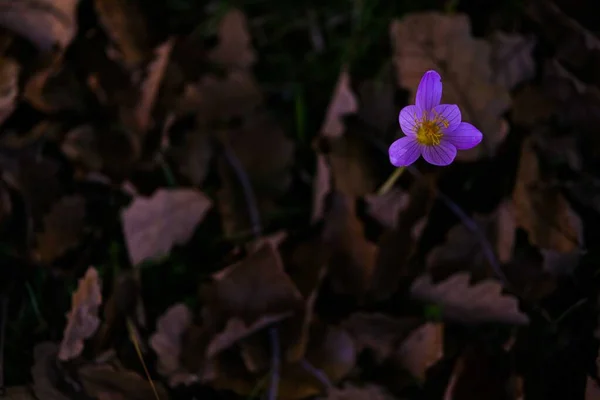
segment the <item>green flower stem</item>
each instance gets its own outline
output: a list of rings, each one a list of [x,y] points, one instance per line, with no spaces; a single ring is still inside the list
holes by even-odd
[[[400,167],[395,170],[378,190],[376,195],[383,195],[387,193],[393,186],[400,176],[401,176],[405,169],[404,167]]]

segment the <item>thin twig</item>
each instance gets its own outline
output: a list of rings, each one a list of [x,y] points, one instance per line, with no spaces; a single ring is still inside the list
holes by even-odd
[[[224,157],[236,176],[242,188],[242,190],[246,203],[252,232],[255,238],[260,238],[262,231],[262,227],[260,215],[255,194],[246,171],[237,157],[225,144],[222,147]]]
[[[269,335],[271,347],[271,361],[270,382],[269,389],[267,393],[267,400],[276,400],[278,395],[278,391],[280,379],[280,365],[281,353],[279,337],[279,333],[277,327],[274,326],[269,329]]]

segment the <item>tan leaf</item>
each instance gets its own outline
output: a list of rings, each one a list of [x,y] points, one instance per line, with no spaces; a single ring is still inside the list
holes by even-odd
[[[146,69],[146,75],[141,84],[139,101],[134,111],[138,126],[143,133],[152,125],[151,115],[169,60],[170,54],[174,44],[174,39],[172,38],[166,41],[155,49],[155,59],[150,63]]]
[[[313,183],[313,200],[312,207],[311,222],[314,223],[323,218],[325,211],[325,199],[332,189],[331,176],[331,171],[329,165],[328,165],[326,156],[321,154],[317,154],[315,175]]]
[[[50,211],[44,218],[44,230],[37,237],[36,258],[41,262],[46,263],[50,263],[70,249],[80,243],[85,227],[86,205],[85,199],[76,195],[61,198],[58,202],[55,203]]]
[[[140,66],[151,58],[152,54],[152,49],[148,37],[148,29],[146,20],[140,9],[140,3],[136,1],[131,1],[123,2],[119,0],[95,0],[94,2],[99,19],[104,28],[105,32],[117,46],[123,63],[128,68],[133,69]]]
[[[98,316],[98,311],[102,301],[101,286],[102,284],[97,272],[93,267],[90,267],[82,279],[80,279],[76,290],[72,295],[71,309],[67,315],[67,324],[64,331],[62,340],[59,348],[58,357],[61,361],[67,361],[77,357],[81,354],[84,344],[84,340],[89,339],[97,330],[101,322]]]
[[[341,137],[345,129],[342,119],[345,115],[355,113],[358,109],[358,101],[350,86],[350,77],[346,68],[343,68],[339,76],[334,92],[333,96],[329,104],[323,125],[321,128],[321,134],[326,137],[335,138]]]
[[[491,61],[494,82],[500,84],[509,89],[512,89],[519,84],[532,78],[535,74],[535,62],[532,56],[532,51],[536,44],[536,40],[531,37],[525,37],[518,34],[513,34],[497,31],[491,36],[490,41],[492,50]]]
[[[370,286],[378,250],[377,246],[365,238],[363,225],[356,215],[355,202],[354,198],[338,193],[332,193],[332,206],[327,215],[327,219],[323,234],[324,241],[332,248],[333,255],[329,265],[330,277],[335,290],[342,294],[364,295]]]
[[[223,18],[220,23],[218,32],[219,42],[217,47],[211,51],[209,58],[215,63],[229,69],[245,69],[251,66],[256,60],[256,55],[251,45],[251,38],[248,30],[246,17],[239,9],[231,9]]]
[[[506,122],[500,117],[508,108],[510,104],[509,94],[503,86],[494,83],[490,63],[491,52],[490,45],[483,40],[472,38],[470,31],[470,24],[467,16],[463,14],[448,15],[432,12],[409,14],[391,25],[391,37],[394,47],[394,60],[397,70],[397,78],[400,86],[412,92],[414,98],[421,76],[428,70],[437,70],[442,77],[444,85],[442,103],[457,104],[461,108],[462,120],[472,123],[483,132],[483,146],[478,146],[471,150],[459,152],[458,159],[473,160],[487,153],[493,153],[496,148],[504,139],[507,132]]]
[[[182,366],[180,360],[182,349],[182,339],[185,332],[192,323],[192,316],[191,312],[184,304],[180,303],[170,307],[157,321],[157,330],[150,338],[150,345],[156,353],[158,357],[157,368],[157,372],[168,379],[169,385],[172,387],[182,384],[191,384],[198,380],[198,377],[186,371]]]
[[[517,178],[513,194],[517,224],[528,233],[530,242],[537,247],[566,253],[574,251],[580,247],[581,241],[582,224],[580,219],[573,211],[559,189],[544,185],[544,178],[540,170],[540,160],[535,151],[534,137],[528,137],[523,144]]]
[[[73,38],[77,30],[76,11],[79,0],[32,0],[28,1],[14,0],[1,0],[0,5],[0,25],[23,36],[29,40],[42,51],[49,51],[55,44],[62,48],[67,47]]]
[[[20,67],[15,61],[6,58],[0,57],[0,124],[12,113],[15,108],[15,102],[19,93],[18,83]],[[1,9],[1,2],[0,4],[0,11]]]
[[[167,255],[174,245],[180,245],[186,243],[190,238],[198,224],[212,206],[211,200],[202,193],[193,189],[159,189],[150,198],[136,197],[132,203],[122,211],[121,216],[127,247],[132,265],[137,265],[144,261],[154,260]]]
[[[434,284],[429,276],[421,276],[414,281],[410,290],[413,297],[422,301],[432,302],[441,306],[444,317],[449,319],[471,324],[490,322],[496,322],[520,325],[527,325],[530,318],[519,310],[518,301],[514,297],[502,294],[502,286],[499,282],[492,280],[485,280],[470,287],[470,274],[466,272],[459,272],[442,282]]]
[[[397,360],[409,373],[421,381],[424,381],[427,370],[436,363],[443,357],[443,323],[426,323],[413,331],[402,343],[396,354]]]

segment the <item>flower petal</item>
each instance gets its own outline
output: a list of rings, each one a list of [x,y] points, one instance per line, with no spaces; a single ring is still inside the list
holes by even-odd
[[[460,110],[457,105],[441,104],[442,105],[435,106],[433,110],[434,117],[443,118],[443,121],[447,122],[447,125],[440,124],[445,134],[453,131],[460,125],[461,121],[461,114]]]
[[[407,166],[415,162],[421,154],[421,149],[422,147],[413,137],[405,136],[393,142],[389,149],[389,156],[391,164],[397,167]]]
[[[418,122],[421,118],[422,112],[418,107],[413,105],[409,105],[402,109],[399,115],[399,123],[402,130],[405,135],[410,136],[415,136],[418,129]]]
[[[440,104],[442,93],[442,88],[441,77],[436,71],[430,70],[424,74],[419,84],[416,95],[416,106],[425,111],[431,111],[436,106]]]
[[[456,148],[450,143],[442,141],[439,145],[425,146],[423,147],[422,154],[425,160],[431,164],[439,166],[445,166],[450,164],[455,159],[457,152]]]
[[[465,150],[470,149],[474,147],[479,144],[482,140],[482,133],[475,127],[469,123],[463,122],[458,125],[458,126],[454,131],[450,132],[446,132],[442,139],[442,143],[447,142],[451,144],[459,150]]]

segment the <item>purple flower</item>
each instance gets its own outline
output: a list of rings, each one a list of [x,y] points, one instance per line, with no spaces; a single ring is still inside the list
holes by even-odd
[[[425,73],[418,86],[416,97],[416,104],[404,107],[399,114],[399,122],[402,130],[406,136],[399,139],[392,143],[389,149],[390,162],[397,167],[406,166],[414,163],[422,154],[426,161],[433,165],[444,166],[449,165],[456,158],[457,150],[466,150],[474,147],[482,141],[482,133],[472,125],[461,121],[461,114],[458,105],[440,104],[442,93],[441,76],[436,72],[432,70]]]

